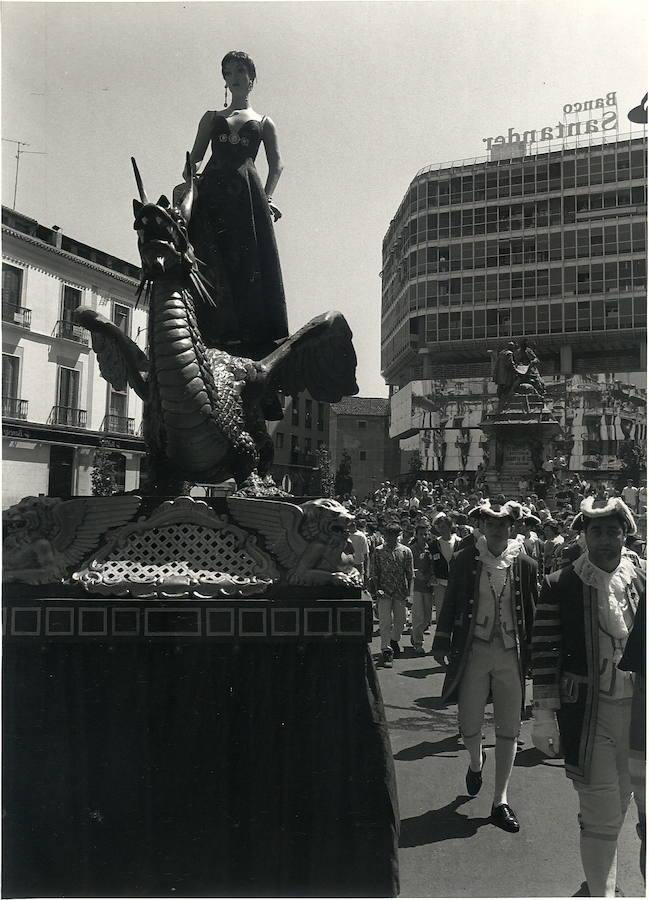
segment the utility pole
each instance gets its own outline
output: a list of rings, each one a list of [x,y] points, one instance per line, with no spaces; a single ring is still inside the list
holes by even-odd
[[[36,155],[47,155],[46,153],[39,151],[27,151],[20,148],[31,146],[25,142],[2,138],[3,142],[13,143],[17,145],[16,160],[16,169],[13,202],[12,208],[16,210],[16,205],[18,181],[20,159],[21,155],[28,153]]]

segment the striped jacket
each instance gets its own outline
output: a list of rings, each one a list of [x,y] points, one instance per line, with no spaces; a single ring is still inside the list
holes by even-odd
[[[532,640],[532,659],[535,707],[556,710],[565,758],[565,773],[575,781],[589,782],[599,694],[599,625],[597,592],[580,580],[571,564],[545,577],[536,611]],[[635,613],[639,599],[645,592],[645,574],[638,569],[636,576],[629,587],[628,599]]]

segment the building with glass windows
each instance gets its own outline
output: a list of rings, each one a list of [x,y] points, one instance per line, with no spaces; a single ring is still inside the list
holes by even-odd
[[[482,460],[485,440],[478,424],[493,401],[492,359],[508,340],[526,337],[538,354],[550,402],[563,428],[559,448],[570,455],[570,468],[618,470],[623,442],[644,442],[646,426],[646,231],[647,225],[646,136],[598,136],[598,144],[587,145],[582,139],[534,145],[547,150],[521,155],[520,143],[488,157],[429,167],[417,173],[390,224],[383,243],[381,329],[381,370],[391,392],[391,436],[401,438],[402,451],[420,451],[428,472],[474,470]]]
[[[101,376],[88,331],[73,323],[72,314],[79,305],[91,306],[113,322],[146,349],[146,309],[135,309],[135,293],[140,277],[139,267],[64,235],[58,228],[48,228],[21,213],[2,207],[2,351],[3,509],[26,496],[45,495],[63,497],[91,494],[91,475],[99,447],[112,455],[118,490],[137,489],[145,450],[140,434],[142,403],[133,390],[115,391]]]

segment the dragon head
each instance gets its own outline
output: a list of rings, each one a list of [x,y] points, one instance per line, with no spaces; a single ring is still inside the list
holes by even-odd
[[[138,248],[142,264],[142,278],[138,292],[138,299],[145,288],[149,291],[154,280],[170,275],[179,273],[189,278],[202,299],[213,305],[207,282],[199,271],[199,264],[188,236],[188,226],[196,193],[195,185],[187,153],[187,169],[190,173],[186,179],[187,189],[182,199],[177,206],[173,206],[165,195],[161,195],[156,204],[148,200],[135,159],[131,159],[141,200],[133,199],[134,229],[138,234]]]

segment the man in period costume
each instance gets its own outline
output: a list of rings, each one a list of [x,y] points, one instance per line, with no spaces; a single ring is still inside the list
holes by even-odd
[[[485,706],[491,693],[493,699],[496,741],[495,758],[495,784],[491,816],[493,823],[510,832],[517,832],[520,827],[517,817],[507,802],[507,790],[513,766],[523,710],[525,677],[529,663],[529,650],[537,591],[537,565],[524,552],[521,542],[510,537],[512,527],[521,517],[521,504],[511,501],[480,508],[484,532],[476,541],[457,552],[450,567],[449,581],[433,645],[433,654],[438,663],[448,666],[441,698],[448,702],[458,702],[459,729],[471,759],[465,778],[468,794],[475,796],[481,788],[483,767],[486,757],[482,745],[482,730]]]
[[[534,700],[533,743],[547,755],[556,756],[563,750],[567,777],[571,778],[579,796],[580,849],[589,895],[612,897],[616,894],[617,842],[631,794],[628,766],[633,687],[631,674],[618,668],[640,599],[645,593],[645,575],[623,551],[626,536],[637,530],[631,511],[619,497],[596,500],[591,496],[583,501],[573,526],[584,531],[586,549],[575,561],[545,578],[535,621],[533,638]]]

